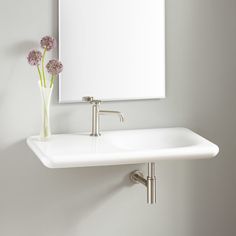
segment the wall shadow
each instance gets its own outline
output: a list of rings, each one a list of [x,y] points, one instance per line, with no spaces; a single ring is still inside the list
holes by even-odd
[[[98,208],[111,198],[115,197],[118,192],[125,188],[130,188],[132,184],[129,179],[129,173],[135,168],[133,165],[123,166],[94,167],[84,168],[50,169],[45,167],[27,146],[26,141],[21,141],[1,151],[0,159],[1,163],[0,168],[0,186],[1,190],[0,203],[0,218],[2,219],[3,229],[6,227],[8,222],[12,222],[16,227],[29,224],[29,221],[31,226],[23,231],[26,235],[30,233],[37,235],[50,232],[55,233],[55,228],[62,233],[58,235],[65,235],[65,230],[79,224],[93,213]],[[34,232],[35,228],[40,228],[38,234]]]

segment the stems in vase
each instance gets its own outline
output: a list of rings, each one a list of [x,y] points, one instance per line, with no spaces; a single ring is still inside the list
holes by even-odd
[[[51,134],[50,125],[50,104],[52,91],[53,87],[52,88],[48,88],[42,87],[40,86],[41,95],[42,117],[42,124],[41,128],[40,137],[42,141],[46,141],[50,138]]]

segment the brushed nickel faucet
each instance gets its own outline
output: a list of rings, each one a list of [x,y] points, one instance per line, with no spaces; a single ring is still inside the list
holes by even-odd
[[[100,130],[100,115],[116,115],[120,118],[120,122],[124,122],[124,118],[121,112],[117,111],[104,110],[100,110],[100,108],[101,100],[97,100],[92,97],[84,97],[83,96],[82,101],[89,102],[91,105],[92,103],[92,131],[90,135],[93,136],[99,136],[101,135]]]

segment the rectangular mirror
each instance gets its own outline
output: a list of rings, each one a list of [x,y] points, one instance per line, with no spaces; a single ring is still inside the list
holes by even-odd
[[[165,98],[165,5],[164,0],[59,0],[59,56],[64,65],[64,70],[59,79],[59,98],[60,102],[80,102],[84,96],[91,96],[106,101],[119,100],[142,99]]]

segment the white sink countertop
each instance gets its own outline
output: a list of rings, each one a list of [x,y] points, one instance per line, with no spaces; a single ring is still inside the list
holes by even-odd
[[[156,129],[146,129],[111,131],[102,132],[102,136],[98,137],[92,137],[88,134],[83,133],[67,134],[62,134],[54,135],[46,142],[40,141],[39,136],[32,136],[27,139],[27,144],[46,167],[51,168],[85,167],[88,166],[100,166],[113,165],[132,164],[152,162],[163,160],[186,160],[212,158],[218,154],[219,150],[218,146],[190,130],[185,128],[160,128]]]

